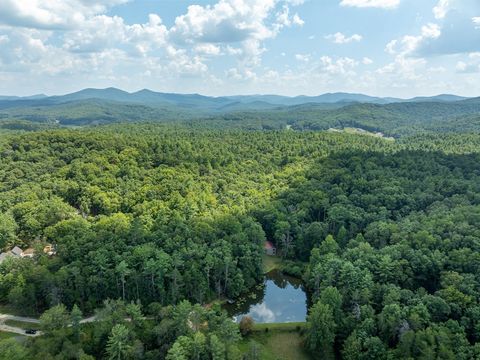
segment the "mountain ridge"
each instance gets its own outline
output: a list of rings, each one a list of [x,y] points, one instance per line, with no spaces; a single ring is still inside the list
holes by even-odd
[[[288,106],[310,103],[320,103],[324,104],[346,102],[373,103],[384,104],[400,102],[452,102],[473,99],[469,97],[465,97],[451,94],[442,94],[431,96],[420,96],[407,99],[372,96],[360,93],[332,92],[311,96],[306,95],[288,96],[269,94],[236,95],[226,96],[209,96],[196,93],[181,93],[159,92],[148,89],[143,89],[133,92],[129,92],[113,87],[106,88],[87,88],[74,92],[61,95],[48,96],[43,94],[22,97],[18,96],[0,96],[0,101],[43,101],[47,100],[56,103],[65,103],[69,101],[93,99],[138,103],[153,105],[157,103],[162,104],[168,103],[186,107],[205,106],[209,108],[219,106],[223,107],[236,103],[247,104],[258,103],[275,105]]]

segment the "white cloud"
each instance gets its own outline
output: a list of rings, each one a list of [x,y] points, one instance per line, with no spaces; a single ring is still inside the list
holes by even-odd
[[[275,26],[278,28],[285,27],[289,27],[293,25],[302,26],[305,24],[304,20],[300,18],[300,16],[296,12],[292,17],[290,14],[290,8],[288,5],[284,5],[282,9],[282,11],[278,12],[276,16],[276,22]]]
[[[436,19],[444,19],[450,7],[450,1],[448,0],[439,0],[439,3],[433,8],[433,12]]]
[[[296,60],[303,62],[309,62],[311,59],[311,55],[309,54],[296,54],[295,56]]]
[[[362,63],[365,65],[369,65],[373,64],[373,60],[367,57],[365,57],[362,59]]]
[[[250,74],[251,68],[260,65],[262,55],[266,50],[263,44],[266,40],[275,38],[284,27],[301,26],[305,23],[298,14],[290,15],[290,6],[300,5],[304,1],[256,0],[221,0],[215,4],[206,6],[194,5],[188,7],[187,13],[176,18],[174,26],[168,31],[168,40],[180,47],[196,46],[196,44],[212,44],[218,48],[227,47],[227,53],[232,54],[231,49],[235,47],[239,65],[239,72]],[[250,71],[246,71],[247,67]]]
[[[438,56],[450,54],[458,54],[471,52],[480,50],[480,16],[480,1],[476,0],[439,0],[437,4],[433,9],[434,16],[439,21],[433,27],[431,23],[428,28],[423,27],[421,38],[417,43],[414,53],[418,56]]]
[[[116,16],[112,17],[104,15],[95,16],[85,21],[81,29],[69,31],[64,36],[64,43],[63,48],[69,51],[82,53],[101,52],[107,49],[118,49],[126,51],[132,55],[139,56],[145,56],[150,52],[166,45],[167,29],[162,23],[161,18],[155,14],[150,14],[148,23],[140,24],[127,25],[121,17]]]
[[[327,73],[331,75],[355,75],[354,68],[358,66],[358,61],[355,60],[348,57],[342,57],[336,60],[333,59],[329,56],[324,56],[320,58],[320,70]]]
[[[199,44],[195,46],[195,52],[200,54],[213,56],[217,56],[221,54],[221,50],[220,47],[213,44],[207,44]]]
[[[49,29],[70,28],[78,26],[88,17],[105,12],[110,7],[127,2],[129,0],[106,0],[102,1],[94,0],[64,0],[60,1],[56,0],[0,0],[0,23],[13,26],[43,29]]]
[[[342,6],[354,7],[365,8],[375,8],[392,9],[396,8],[400,4],[400,0],[342,0],[340,4]]]
[[[476,73],[480,72],[480,52],[476,52],[474,53],[470,53],[467,58],[462,61],[458,61],[455,68],[457,73],[462,73],[469,74]]]
[[[276,22],[270,26],[267,21],[279,2],[275,0],[221,0],[213,6],[190,5],[186,14],[176,18],[174,26],[170,30],[169,35],[172,40],[181,44],[201,42],[216,43],[231,43],[240,42],[251,39],[263,40],[275,37],[280,29],[286,26],[297,25],[302,22],[298,16],[291,17],[289,13],[290,9],[287,4],[283,4],[281,11],[277,12]]]
[[[439,24],[429,23],[421,27],[421,34],[416,36],[410,35],[406,35],[399,39],[395,39],[389,42],[386,46],[385,51],[391,55],[410,56],[416,53],[421,46],[426,42],[433,39],[437,39],[442,33]]]
[[[474,73],[479,71],[479,67],[478,64],[466,63],[462,61],[458,61],[456,65],[456,69],[457,73]]]
[[[430,23],[429,24],[422,26],[422,37],[426,38],[430,38],[433,39],[438,38],[441,34],[440,26],[438,24]]]
[[[394,55],[396,52],[396,47],[398,43],[398,40],[394,39],[387,44],[385,48],[385,52],[386,52],[391,55]]]
[[[346,44],[352,42],[357,42],[361,41],[363,37],[361,35],[357,34],[353,34],[352,36],[348,37],[342,33],[341,32],[337,32],[337,33],[325,36],[326,39],[331,41],[337,44]]]
[[[298,14],[291,12],[292,7],[301,5],[305,0],[218,0],[215,4],[206,6],[194,5],[188,7],[186,13],[177,17],[172,27],[167,28],[157,14],[151,14],[145,24],[127,24],[123,18],[105,14],[110,8],[130,0],[0,0],[0,42],[2,46],[0,53],[0,71],[22,68],[38,75],[55,72],[68,71],[80,73],[85,69],[102,71],[99,77],[105,78],[116,70],[122,73],[139,72],[144,76],[197,76],[216,81],[209,72],[208,62],[218,56],[231,56],[236,63],[237,74],[245,79],[253,79],[257,76],[254,68],[261,64],[262,55],[266,50],[264,41],[275,38],[285,27],[303,26],[304,22]]]

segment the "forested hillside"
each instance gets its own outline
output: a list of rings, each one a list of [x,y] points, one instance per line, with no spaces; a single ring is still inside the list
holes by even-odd
[[[294,266],[291,270],[303,277],[313,301],[303,339],[313,358],[370,359],[423,358],[472,359],[479,355],[480,301],[479,255],[480,233],[480,136],[475,134],[422,134],[393,141],[355,134],[302,131],[251,131],[180,125],[138,124],[76,129],[55,129],[26,132],[4,131],[0,137],[0,246],[6,251],[15,245],[37,249],[32,259],[8,258],[0,264],[0,304],[25,315],[44,314],[41,321],[45,335],[28,341],[26,347],[8,340],[0,343],[0,351],[12,351],[47,359],[110,358],[118,341],[127,344],[120,353],[135,359],[242,359],[239,330],[217,306],[202,308],[216,299],[237,298],[261,281],[263,242],[269,239]],[[82,313],[90,315],[100,308],[98,325],[77,323]],[[40,251],[49,243],[56,248],[54,257]]]
[[[281,130],[287,127],[297,131],[311,131],[326,130],[330,128],[342,129],[348,127],[356,127],[371,131],[378,131],[397,138],[427,132],[463,133],[480,131],[480,98],[469,99],[446,95],[414,98],[407,100],[388,98],[377,98],[359,94],[326,94],[314,97],[301,96],[292,98],[270,95],[235,96],[229,97],[211,97],[194,94],[180,94],[158,93],[148,90],[130,93],[114,88],[108,89],[86,89],[75,93],[59,96],[0,100],[0,127],[19,121],[58,127],[101,125],[114,123],[139,122],[173,123],[213,129],[272,130]]]

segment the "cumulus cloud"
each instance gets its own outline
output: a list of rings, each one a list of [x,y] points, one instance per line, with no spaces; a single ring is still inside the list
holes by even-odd
[[[365,8],[375,8],[392,9],[396,8],[400,4],[400,0],[342,0],[340,4],[342,6],[352,7]]]
[[[195,52],[199,54],[207,55],[212,56],[216,56],[221,55],[221,51],[220,47],[213,44],[207,44],[209,43],[205,44],[199,44],[195,46]]]
[[[416,36],[411,35],[407,35],[402,38],[398,40],[396,39],[391,41],[386,45],[385,50],[389,55],[409,56],[415,53],[422,44],[430,39],[436,39],[441,36],[441,31],[439,25],[432,23],[424,25],[421,29],[421,34]]]
[[[450,7],[450,1],[448,0],[439,0],[439,3],[433,8],[433,12],[436,19],[443,19],[446,15]]]
[[[6,64],[26,67],[31,71],[44,72],[54,61],[47,60],[49,56],[65,60],[60,69],[76,68],[79,72],[85,67],[97,68],[116,58],[123,71],[128,67],[143,66],[143,74],[156,74],[160,71],[170,74],[207,76],[209,60],[219,56],[232,56],[237,62],[237,73],[246,78],[255,78],[255,68],[261,64],[262,55],[266,50],[264,42],[277,36],[284,28],[302,26],[304,22],[298,13],[292,12],[293,7],[303,4],[304,0],[219,0],[213,5],[190,5],[184,14],[177,17],[170,28],[164,25],[159,15],[150,14],[147,22],[140,24],[127,24],[122,17],[107,15],[107,10],[130,0],[0,0],[0,42],[2,46],[0,57],[0,70],[6,70]]]
[[[480,14],[480,2],[476,0],[439,0],[437,4],[432,10],[437,21],[436,23],[430,23],[423,26],[420,34],[414,35],[407,35],[400,39],[394,40],[387,45],[386,51],[391,54],[398,52],[402,52],[410,56],[425,57],[467,53],[480,51],[480,16],[475,16]]]
[[[300,5],[304,1],[294,0],[220,0],[217,4],[204,6],[194,5],[188,7],[187,13],[176,18],[173,26],[168,32],[168,40],[179,47],[195,46],[198,50],[205,47],[197,47],[197,44],[210,44],[214,46],[221,52],[222,48],[226,49],[226,53],[237,56],[240,68],[238,72],[250,77],[253,73],[251,68],[258,66],[261,61],[261,56],[266,50],[263,44],[265,40],[275,38],[283,28],[295,26],[302,26],[304,22],[297,13],[291,14],[290,6]]]
[[[480,31],[477,20],[479,17],[471,15],[480,15],[480,3],[476,0],[440,0],[433,10],[435,16],[440,22],[434,30],[437,36],[425,36],[418,43],[414,52],[419,56],[427,56],[466,53],[480,51]]]
[[[331,41],[336,44],[347,44],[353,42],[357,42],[361,41],[363,37],[361,35],[357,34],[353,34],[353,35],[349,37],[340,32],[339,32],[325,36],[326,39]]]
[[[99,52],[109,49],[116,48],[124,50],[131,54],[144,55],[153,50],[166,44],[166,39],[168,31],[166,27],[162,24],[162,20],[158,15],[150,14],[148,23],[142,24],[127,25],[121,17],[116,16],[112,17],[104,15],[95,16],[85,21],[82,29],[72,30],[65,34],[63,48],[69,51],[76,52]]]
[[[358,66],[358,61],[348,57],[342,57],[338,59],[334,60],[329,56],[322,56],[320,59],[320,71],[327,73],[331,75],[355,75],[354,69]]]
[[[176,18],[174,26],[169,30],[169,35],[172,40],[180,44],[201,42],[210,43],[233,43],[253,39],[261,41],[276,36],[283,27],[295,25],[304,25],[298,14],[290,16],[290,9],[287,2],[282,6],[282,10],[276,13],[276,22],[270,25],[267,21],[280,2],[275,0],[220,0],[217,4],[204,6],[196,5],[189,6],[186,14]]]
[[[52,29],[71,28],[79,25],[88,17],[105,12],[110,7],[127,2],[128,0],[105,0],[101,1],[95,0],[64,0],[60,1],[44,0],[0,0],[0,23],[12,26],[45,29]]]

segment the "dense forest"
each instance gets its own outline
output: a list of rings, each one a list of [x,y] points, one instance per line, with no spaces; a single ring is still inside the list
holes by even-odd
[[[0,304],[24,315],[39,315],[44,335],[21,343],[10,340],[0,341],[0,354],[9,359],[252,359],[263,358],[256,351],[242,352],[239,346],[243,333],[213,301],[238,297],[261,281],[263,244],[266,239],[276,244],[289,272],[303,278],[313,301],[303,333],[304,345],[314,359],[471,359],[480,358],[480,168],[480,134],[455,131],[418,132],[392,141],[373,136],[299,129],[258,131],[228,127],[229,119],[223,118],[208,123],[160,124],[126,124],[74,129],[52,129],[24,122],[8,122],[0,134],[0,247],[5,251],[15,246],[36,249],[33,259],[8,258],[0,264]],[[54,245],[57,254],[50,256],[41,250],[48,244]],[[81,324],[79,319],[96,314],[97,322]],[[422,127],[442,125],[433,115]],[[381,109],[395,114],[394,104]]]

